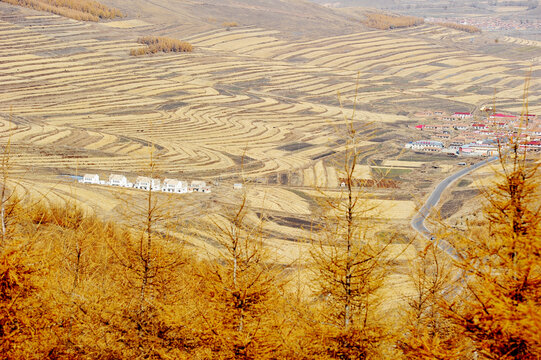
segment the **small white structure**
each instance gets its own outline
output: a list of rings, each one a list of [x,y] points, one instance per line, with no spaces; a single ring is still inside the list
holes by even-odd
[[[205,181],[193,180],[188,188],[189,193],[190,192],[195,192],[210,193],[211,191],[211,187],[207,185]]]
[[[96,174],[84,174],[83,178],[79,181],[82,183],[91,184],[100,184],[100,180],[98,175]]]
[[[241,183],[234,183],[233,185],[233,189],[235,190],[239,190],[243,188],[243,184]]]
[[[108,185],[113,186],[117,186],[126,187],[128,183],[127,179],[125,176],[116,174],[112,174],[109,176],[109,180]]]
[[[414,150],[423,151],[429,152],[430,151],[440,151],[444,148],[444,144],[442,142],[429,140],[419,140],[421,141],[410,142],[405,145],[405,149],[406,148]]]
[[[187,193],[188,191],[188,187],[187,183],[176,179],[165,179],[163,182],[162,190],[163,192],[178,193]]]
[[[150,186],[150,178],[148,177],[138,176],[140,177],[137,177],[133,187],[137,189],[139,189],[148,190]]]
[[[198,191],[204,193],[210,193],[211,191],[211,187],[209,186],[203,186],[205,187],[200,187]]]
[[[157,191],[161,189],[160,184],[160,180],[158,179],[142,176],[138,176],[140,177],[137,177],[134,185],[132,186],[135,188],[143,190],[148,190]]]
[[[472,116],[472,114],[468,112],[455,112],[453,115],[453,117],[462,119],[471,118]]]
[[[460,148],[459,155],[474,156],[493,156],[498,155],[498,148],[496,145],[484,144],[479,144],[474,143],[470,144],[467,144],[461,147]]]
[[[206,183],[205,181],[193,180],[191,183],[189,187],[189,191],[192,192],[203,192],[202,189],[206,187]]]

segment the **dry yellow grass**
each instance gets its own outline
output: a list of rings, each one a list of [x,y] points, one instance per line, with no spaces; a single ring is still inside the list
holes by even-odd
[[[415,167],[420,167],[424,164],[423,162],[413,161],[392,160],[387,159],[388,160],[384,160],[382,164],[385,166],[400,167],[412,167],[417,168]]]
[[[267,187],[261,188],[258,187],[254,188],[248,188],[247,197],[249,199],[249,203],[252,208],[255,208],[272,211],[278,211],[291,214],[306,215],[310,215],[309,203],[304,199],[292,192],[282,188],[272,187]]]
[[[478,27],[470,25],[467,25],[449,22],[440,22],[435,24],[437,24],[437,25],[450,28],[457,30],[466,32],[471,33],[479,33],[482,31]]]
[[[238,23],[236,22],[226,22],[222,23],[222,26],[227,27],[237,27],[238,25]]]
[[[518,44],[520,45],[529,46],[541,47],[541,41],[532,40],[528,39],[517,38],[508,36],[501,37],[501,41]]]
[[[311,167],[308,168],[303,170],[303,182],[304,186],[311,187],[315,187],[316,182],[315,180],[314,169]]]
[[[360,209],[366,209],[366,212],[363,212],[363,216],[370,218],[379,219],[400,220],[409,218],[416,212],[416,206],[413,201],[391,200],[383,200],[370,198],[369,194],[365,193],[363,198],[363,194],[361,191],[359,201],[361,201],[364,207],[360,207]],[[344,190],[342,189],[321,191],[313,189],[315,190],[303,190],[303,192],[312,197],[316,198],[324,196],[331,198],[338,199],[344,196]]]
[[[132,28],[150,26],[151,24],[146,22],[139,19],[131,19],[129,20],[105,22],[101,24],[108,27],[124,29],[130,29]]]
[[[383,30],[399,28],[417,26],[423,24],[424,22],[423,18],[408,16],[389,15],[381,13],[365,13],[366,19],[364,23],[368,26],[372,28]]]
[[[368,200],[367,203],[371,206],[375,206],[374,210],[367,215],[370,217],[381,219],[408,219],[414,214],[416,210],[416,204],[412,201],[383,200]]]
[[[438,166],[440,167],[442,172],[445,173],[447,173],[451,171],[454,167],[454,165],[444,164],[439,164]]]
[[[366,165],[357,165],[353,174],[354,179],[372,179],[372,174],[370,166]],[[341,173],[340,169],[337,171],[340,178],[344,176]]]
[[[137,42],[146,46],[148,47],[140,47],[130,50],[130,54],[135,56],[140,55],[151,54],[159,52],[190,52],[193,50],[193,46],[189,43],[185,41],[180,40],[167,37],[155,36],[146,36],[138,38]]]
[[[45,11],[78,20],[89,21],[97,21],[100,19],[111,19],[124,16],[118,9],[108,7],[94,0],[25,0],[0,0],[9,4],[23,6],[42,11]]]

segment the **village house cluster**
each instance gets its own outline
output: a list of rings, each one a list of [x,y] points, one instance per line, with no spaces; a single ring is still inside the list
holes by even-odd
[[[541,30],[541,22],[537,19],[526,19],[522,20],[516,19],[505,19],[501,17],[485,16],[479,16],[475,17],[453,17],[439,18],[431,17],[425,18],[425,22],[430,23],[452,22],[464,25],[469,25],[477,27],[485,31],[537,31]]]
[[[79,181],[80,183],[112,186],[137,189],[149,191],[157,191],[182,194],[183,193],[194,192],[211,193],[211,187],[207,185],[205,181],[195,180],[188,184],[188,182],[175,179],[164,179],[162,182],[160,179],[141,176],[137,177],[134,183],[128,181],[127,176],[116,174],[110,174],[108,181],[100,180],[99,175],[97,174],[85,174]]]
[[[541,151],[541,119],[532,114],[518,115],[490,112],[491,109],[481,109],[487,112],[481,119],[468,112],[456,112],[452,114],[448,114],[442,111],[427,111],[416,113],[415,116],[423,122],[415,126],[419,133],[420,140],[407,143],[405,147],[418,152],[437,153],[444,153],[461,156],[492,156],[497,155],[499,146],[505,147],[511,138],[520,137],[521,147],[527,151]]]

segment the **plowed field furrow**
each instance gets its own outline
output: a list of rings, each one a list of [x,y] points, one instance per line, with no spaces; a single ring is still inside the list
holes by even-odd
[[[338,187],[337,172],[322,162],[312,160],[340,148],[333,146],[337,138],[329,122],[340,124],[343,118],[336,93],[347,103],[354,99],[357,71],[361,70],[359,85],[364,90],[358,100],[362,104],[384,103],[407,104],[427,97],[442,98],[474,105],[488,97],[472,92],[473,86],[496,86],[503,106],[519,105],[521,79],[516,69],[526,68],[526,64],[493,56],[472,54],[439,45],[438,40],[445,36],[458,44],[466,35],[428,25],[395,31],[372,31],[297,42],[286,41],[279,33],[263,29],[242,27],[209,31],[184,38],[195,45],[196,51],[190,54],[160,54],[138,57],[128,56],[129,49],[140,46],[118,29],[97,25],[88,25],[54,16],[28,19],[15,26],[0,14],[0,81],[0,111],[4,114],[11,105],[17,117],[41,121],[39,125],[17,125],[12,132],[14,141],[36,147],[33,154],[21,157],[21,165],[73,169],[77,165],[97,171],[120,169],[136,172],[143,168],[148,158],[148,143],[156,144],[161,167],[167,171],[204,171],[234,173],[239,171],[238,158],[246,150],[253,163],[247,173],[256,176],[305,170],[305,181],[318,186]],[[407,118],[392,114],[358,111],[355,121],[390,122]],[[310,147],[293,151],[281,150],[281,144],[309,143]],[[180,27],[153,25],[152,29],[162,33]],[[534,83],[531,99],[540,99]],[[79,159],[71,158],[72,148],[80,152]],[[9,126],[3,122],[0,130]],[[429,83],[420,85],[419,79]]]

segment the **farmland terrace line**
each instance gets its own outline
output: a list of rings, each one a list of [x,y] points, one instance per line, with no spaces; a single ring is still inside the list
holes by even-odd
[[[232,165],[232,159],[226,159],[228,151],[234,155],[237,144],[252,141],[253,156],[269,165],[265,170],[276,166],[291,167],[311,161],[314,154],[296,154],[288,158],[273,149],[273,144],[284,139],[291,141],[310,141],[307,132],[323,137],[328,137],[327,120],[340,118],[335,91],[339,89],[345,99],[354,96],[356,69],[369,65],[376,70],[379,61],[393,65],[393,70],[362,73],[360,86],[369,87],[381,85],[397,88],[390,76],[399,68],[405,69],[428,61],[406,56],[421,57],[432,50],[453,61],[460,57],[447,50],[423,40],[409,39],[398,47],[392,32],[368,32],[341,37],[341,45],[331,38],[311,42],[307,49],[295,42],[285,52],[274,42],[260,48],[270,51],[262,58],[210,50],[180,56],[172,54],[133,59],[118,49],[131,47],[135,39],[111,41],[111,36],[127,36],[125,31],[107,37],[104,30],[92,41],[73,35],[54,37],[54,31],[43,31],[55,42],[46,44],[32,41],[40,35],[40,28],[34,27],[27,33],[24,27],[21,39],[36,46],[26,50],[41,60],[20,61],[17,57],[1,65],[5,68],[20,67],[21,73],[6,74],[5,79],[10,82],[15,78],[30,87],[4,90],[0,95],[3,104],[14,103],[14,113],[45,121],[54,126],[72,124],[85,129],[104,130],[114,135],[110,144],[101,143],[91,146],[102,150],[128,152],[129,146],[121,143],[126,130],[135,138],[145,141],[154,133],[148,123],[163,128],[163,146],[168,150],[167,158],[173,168],[173,160],[189,163],[189,154],[198,157],[193,162],[218,167]],[[87,48],[87,54],[59,56],[53,61],[41,61],[43,51],[55,54],[67,45]],[[452,75],[436,67],[431,67],[423,73],[435,76],[435,91],[451,82],[439,79]],[[307,62],[276,61],[276,54],[287,55],[298,50],[308,51]],[[381,91],[363,98],[407,100],[415,95],[397,91],[390,96]],[[476,56],[470,56],[465,68],[470,70],[490,68],[492,57],[482,64]],[[65,140],[57,131],[49,131],[50,135],[41,136],[40,141],[56,145]],[[50,23],[57,28],[64,22],[68,28],[77,22],[56,19],[42,21],[45,27]],[[373,112],[363,112],[368,119],[385,121],[384,116]],[[162,107],[170,102],[188,105],[169,110]],[[0,30],[0,44],[14,45]],[[406,50],[405,60],[389,57]],[[238,81],[249,82],[249,88],[241,93],[243,86],[237,86]],[[225,38],[232,34],[223,30],[215,36]],[[127,117],[145,108],[136,120]],[[502,79],[512,80],[509,74],[502,74]],[[363,59],[366,53],[372,53],[371,59]],[[133,145],[133,154],[142,148]],[[342,48],[344,54],[332,54]],[[241,47],[237,49],[241,54],[247,47]],[[250,30],[245,33],[256,33],[260,30]],[[226,129],[230,135],[223,140]],[[66,67],[55,62],[65,61]],[[178,93],[167,92],[173,87]],[[392,115],[391,122],[400,118]],[[220,93],[219,88],[231,90]],[[35,85],[38,79],[44,86]],[[289,91],[292,96],[282,96]],[[101,109],[96,114],[92,109]]]

